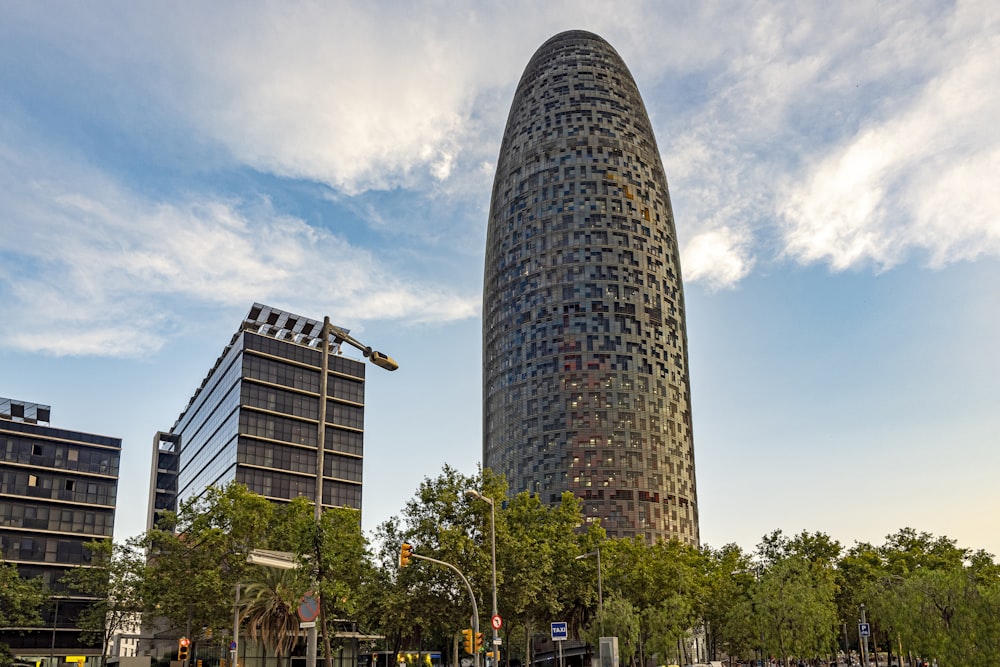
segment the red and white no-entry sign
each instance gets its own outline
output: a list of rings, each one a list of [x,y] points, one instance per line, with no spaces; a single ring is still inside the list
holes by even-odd
[[[493,615],[491,618],[491,624],[494,629],[499,630],[502,626],[502,618],[498,615]]]

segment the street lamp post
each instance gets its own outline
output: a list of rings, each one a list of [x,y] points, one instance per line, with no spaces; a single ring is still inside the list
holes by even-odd
[[[412,551],[412,547],[409,548],[406,562],[401,551],[400,567],[405,567],[409,558],[423,560],[447,567],[456,573],[460,578],[466,587],[469,594],[472,610],[472,615],[471,619],[473,628],[473,645],[480,632],[478,608],[473,590],[468,580],[462,572],[455,566],[447,562],[418,554]],[[473,650],[473,667],[480,667],[479,654]]]
[[[493,499],[485,496],[473,489],[469,489],[464,492],[466,496],[485,501],[489,504],[491,512],[491,552],[492,574],[492,617],[498,617],[496,573],[496,541],[495,518],[495,503]],[[491,623],[493,642],[491,649],[491,653],[497,651],[498,637],[498,630],[491,617]],[[499,665],[499,659],[495,662]]]
[[[361,343],[352,337],[344,330],[332,324],[329,317],[325,315],[321,335],[320,349],[321,353],[320,397],[317,448],[317,464],[314,501],[314,518],[318,526],[322,516],[325,442],[328,393],[329,358],[331,338],[336,343],[347,343],[361,351],[366,358],[376,365],[391,372],[399,368],[397,362],[387,355]],[[307,667],[316,667],[318,648],[318,631],[315,625],[307,629]],[[322,619],[325,619],[325,611],[321,611]]]
[[[603,633],[603,603],[602,580],[602,572],[600,550],[598,546],[594,551],[576,556],[575,560],[580,560],[592,556],[596,556],[598,575],[599,614],[601,619],[600,628],[602,635]]]

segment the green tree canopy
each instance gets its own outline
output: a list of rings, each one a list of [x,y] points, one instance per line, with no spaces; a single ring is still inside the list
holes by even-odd
[[[247,555],[253,548],[266,548],[274,514],[273,503],[235,482],[220,488],[211,486],[201,497],[183,502],[176,515],[167,515],[165,528],[148,531],[141,544],[148,549],[149,559],[143,579],[143,598],[145,610],[166,619],[176,628],[209,628],[216,637],[231,636],[234,599],[237,585],[245,579],[248,568]]]
[[[60,581],[71,591],[82,596],[93,598],[93,602],[80,614],[76,624],[82,629],[81,640],[87,644],[102,647],[102,665],[115,635],[136,622],[142,610],[142,585],[146,562],[139,540],[132,540],[122,544],[117,544],[110,540],[96,540],[85,545],[89,555],[88,567],[70,568]]]
[[[7,563],[0,558],[0,627],[27,627],[40,625],[43,621],[39,613],[41,607],[47,599],[49,592],[40,578],[28,579],[20,577],[16,565]]]
[[[16,565],[7,563],[0,558],[0,627],[29,627],[41,625],[43,621],[39,612],[42,606],[48,598],[49,592],[40,578],[26,579],[20,577]],[[7,645],[0,643],[0,667],[8,667],[13,664],[13,657]]]

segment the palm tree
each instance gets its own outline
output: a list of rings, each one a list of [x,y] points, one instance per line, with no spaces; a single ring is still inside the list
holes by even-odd
[[[296,608],[298,598],[296,571],[264,567],[257,568],[260,578],[245,585],[240,614],[241,621],[246,624],[248,635],[253,641],[259,641],[280,660],[284,656],[290,666],[291,654],[301,634]]]

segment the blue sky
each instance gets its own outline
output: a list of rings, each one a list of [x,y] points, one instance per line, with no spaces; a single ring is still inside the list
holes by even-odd
[[[717,547],[731,541],[749,549],[773,529],[825,531],[843,543],[874,541],[907,525],[1000,554],[994,516],[1000,505],[1000,345],[1000,8],[993,2],[629,2],[436,2],[7,3],[0,12],[0,395],[53,405],[52,424],[124,438],[116,536],[123,538],[143,530],[153,433],[170,427],[254,300],[340,325],[400,361],[395,374],[371,367],[367,392],[364,524],[369,529],[400,511],[424,477],[435,477],[446,463],[473,474],[481,455],[480,320],[483,254],[493,168],[515,84],[534,50],[559,30],[582,28],[601,34],[622,54],[643,93],[665,165],[676,218],[686,287],[702,541]]]

